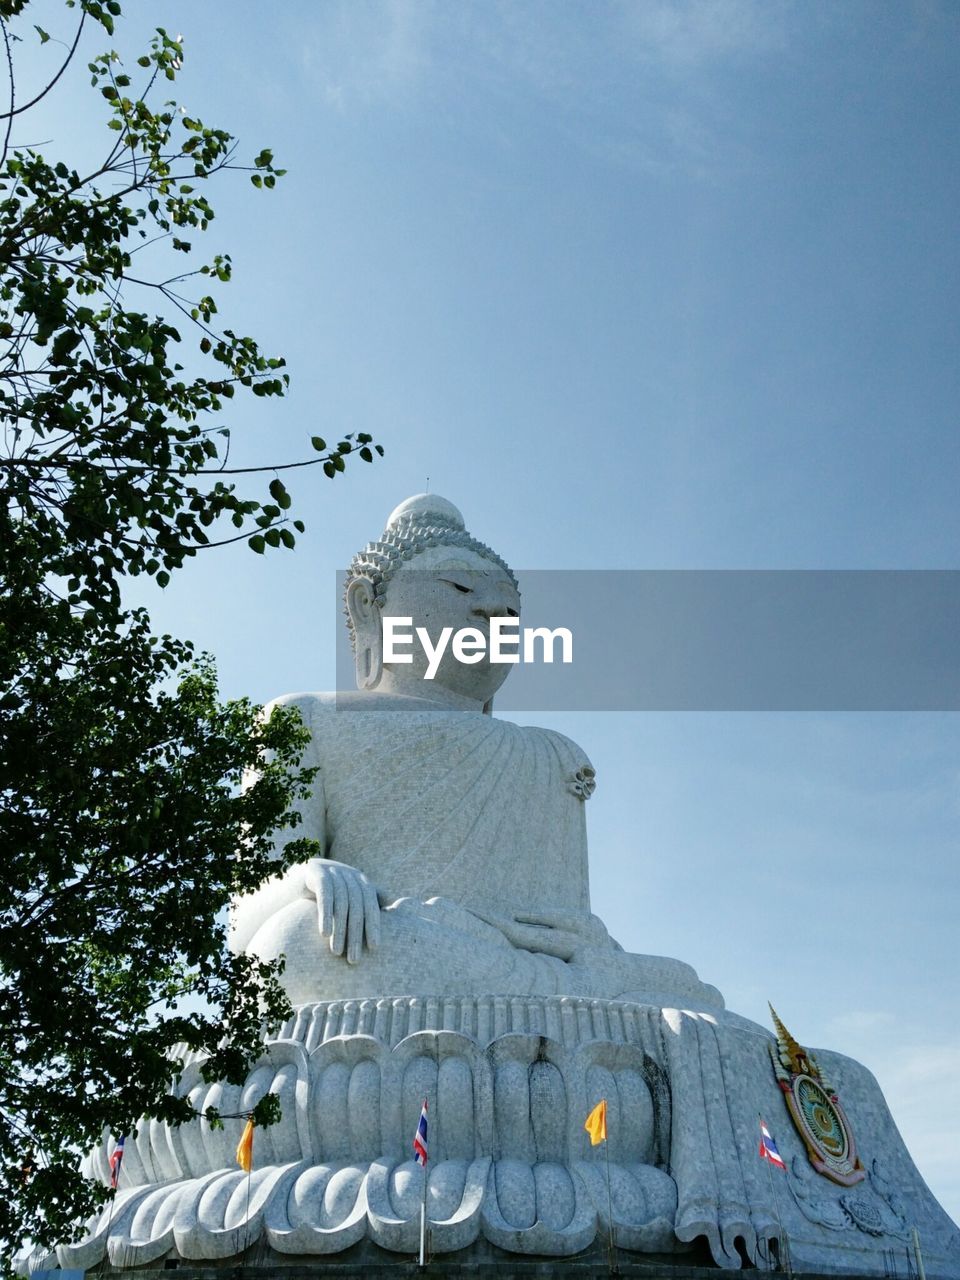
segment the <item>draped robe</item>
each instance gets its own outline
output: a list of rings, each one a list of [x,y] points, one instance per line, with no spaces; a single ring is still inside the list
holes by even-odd
[[[298,707],[312,736],[301,763],[318,769],[311,796],[300,807],[303,823],[285,837],[315,837],[330,859],[360,869],[381,893],[383,939],[376,951],[366,950],[357,965],[349,965],[319,936],[316,903],[305,894],[291,898],[280,880],[269,884],[236,912],[233,945],[270,960],[285,955],[284,983],[292,1001],[412,994],[561,994],[650,999],[697,1008],[722,1008],[722,998],[681,961],[626,955],[590,911],[584,803],[593,787],[593,769],[583,750],[563,735],[466,711],[435,709],[415,700],[387,701],[369,693],[338,700],[332,695],[298,694],[277,701]],[[514,946],[505,934],[517,919],[549,933],[548,921],[559,919],[583,941],[573,954],[563,960],[535,941]]]
[[[575,790],[576,775],[591,764],[578,746],[560,734],[465,712],[410,711],[332,712],[314,701],[311,727],[326,801],[327,856],[363,870],[372,881],[399,897],[443,897],[468,908],[502,910],[505,900],[515,910],[533,913],[553,907],[590,915],[584,801]]]

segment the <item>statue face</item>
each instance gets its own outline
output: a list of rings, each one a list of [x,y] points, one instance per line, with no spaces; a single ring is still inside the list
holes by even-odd
[[[412,618],[412,632],[422,626],[435,647],[445,626],[454,632],[473,627],[489,642],[489,619],[494,616],[520,617],[520,596],[505,570],[470,549],[434,547],[417,554],[388,581],[382,616]],[[425,693],[432,684],[483,703],[493,696],[509,674],[510,664],[491,663],[486,653],[480,661],[470,665],[458,661],[449,642],[431,683],[423,680],[429,662],[423,646],[417,641],[403,650],[412,654],[412,664],[384,664],[384,671],[423,681]]]

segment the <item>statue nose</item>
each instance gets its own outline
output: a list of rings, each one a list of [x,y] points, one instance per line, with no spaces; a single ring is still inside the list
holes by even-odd
[[[476,616],[484,618],[488,621],[494,616],[503,617],[511,616],[511,611],[509,607],[501,601],[497,600],[484,601],[480,600],[474,605],[473,612]]]

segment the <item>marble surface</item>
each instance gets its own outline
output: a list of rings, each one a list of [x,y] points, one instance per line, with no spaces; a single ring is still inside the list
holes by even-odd
[[[913,1225],[921,1231],[927,1275],[946,1278],[960,1275],[960,1234],[925,1189],[870,1073],[849,1058],[822,1052],[818,1056],[836,1082],[855,1125],[868,1176],[851,1189],[815,1175],[787,1115],[770,1062],[771,1033],[731,1013],[703,1014],[623,1002],[535,996],[342,1001],[306,1006],[279,1032],[243,1086],[203,1083],[197,1061],[189,1065],[180,1086],[198,1105],[242,1111],[271,1089],[283,1100],[283,1122],[255,1135],[253,1172],[249,1179],[232,1162],[242,1122],[229,1120],[221,1132],[201,1122],[174,1129],[151,1123],[127,1144],[121,1188],[113,1212],[90,1224],[85,1242],[59,1250],[61,1266],[93,1268],[105,1254],[115,1266],[138,1266],[170,1256],[197,1261],[229,1258],[258,1240],[279,1254],[329,1255],[366,1238],[394,1253],[414,1253],[417,1245],[422,1172],[412,1161],[412,1140],[423,1095],[432,1099],[427,1209],[434,1253],[461,1251],[480,1238],[521,1255],[570,1257],[606,1235],[612,1218],[618,1249],[683,1257],[702,1238],[720,1268],[764,1267],[783,1223],[796,1271],[886,1275],[893,1255],[905,1259]],[[604,1151],[589,1144],[582,1121],[600,1096],[608,1100],[610,1195]],[[772,1174],[757,1154],[760,1113],[772,1127],[788,1169]],[[105,1178],[112,1139],[93,1158],[94,1172]]]
[[[497,720],[491,715],[493,698],[512,668],[483,660],[463,665],[449,654],[428,681],[424,654],[407,664],[384,661],[383,619],[403,617],[436,639],[444,628],[488,630],[491,619],[520,614],[519,585],[505,561],[467,532],[458,509],[438,495],[417,495],[394,510],[382,535],[354,558],[347,577],[346,606],[357,666],[357,692],[348,695],[295,694],[277,701],[298,708],[311,735],[302,763],[317,770],[312,794],[300,808],[303,823],[286,837],[310,836],[325,853],[233,904],[231,946],[271,960],[285,955],[284,984],[292,1001],[406,995],[562,994],[636,1000],[705,1010],[723,1008],[722,995],[680,960],[625,953],[590,909],[585,807],[597,784],[595,770],[583,749],[559,733]]]
[[[443,626],[483,625],[519,610],[518,583],[504,560],[467,532],[457,508],[435,495],[418,495],[394,511],[383,534],[353,559],[345,593],[359,688],[351,695],[297,694],[279,701],[299,708],[311,735],[304,762],[318,771],[293,837],[314,836],[326,855],[292,869],[233,905],[231,946],[269,958],[285,955],[284,983],[296,1009],[241,1085],[204,1082],[201,1063],[190,1058],[177,1086],[197,1107],[242,1116],[269,1090],[280,1096],[283,1120],[255,1135],[254,1170],[248,1178],[234,1163],[242,1118],[215,1129],[202,1119],[175,1129],[147,1120],[127,1140],[117,1199],[77,1243],[57,1251],[63,1267],[139,1266],[165,1259],[232,1259],[256,1240],[279,1255],[323,1257],[366,1239],[393,1253],[415,1253],[424,1174],[411,1157],[421,1100],[431,1099],[427,1203],[433,1252],[456,1252],[481,1239],[521,1256],[568,1258],[614,1230],[618,1248],[679,1259],[698,1242],[721,1268],[768,1267],[782,1228],[795,1270],[869,1276],[906,1273],[913,1227],[919,1230],[930,1280],[960,1280],[960,1234],[930,1194],[907,1153],[874,1077],[857,1062],[822,1050],[817,1056],[855,1131],[864,1177],[845,1187],[815,1172],[790,1117],[771,1057],[772,1034],[725,1008],[722,995],[679,959],[625,953],[590,909],[585,809],[598,780],[584,750],[560,734],[495,720],[492,701],[510,667],[442,663],[431,682],[413,665],[384,662],[380,633],[384,616],[408,616],[434,634]],[[608,1145],[592,1149],[582,1122],[601,1097],[608,1103]],[[760,1115],[774,1133],[787,1168],[775,1171],[758,1156]],[[112,1137],[90,1159],[91,1174],[108,1182]]]
[[[235,905],[232,944],[266,959],[286,956],[283,981],[292,1002],[394,995],[562,994],[634,999],[704,1009],[723,1008],[722,996],[680,960],[625,954],[590,911],[585,810],[595,776],[588,758],[576,744],[556,732],[518,726],[477,712],[439,709],[383,710],[369,694],[361,710],[338,710],[333,695],[303,694],[279,700],[299,709],[312,734],[303,762],[319,770],[298,833],[319,839],[329,858],[300,866]],[[348,919],[338,930],[334,918],[338,899]]]

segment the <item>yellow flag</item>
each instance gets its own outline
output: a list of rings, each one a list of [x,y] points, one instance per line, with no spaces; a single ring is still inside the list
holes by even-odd
[[[606,1114],[606,1100],[602,1099],[590,1113],[586,1119],[584,1126],[590,1137],[591,1145],[597,1145],[607,1139]]]
[[[252,1170],[253,1162],[253,1145],[254,1123],[252,1118],[247,1121],[236,1151],[236,1159],[241,1168],[248,1173]]]

